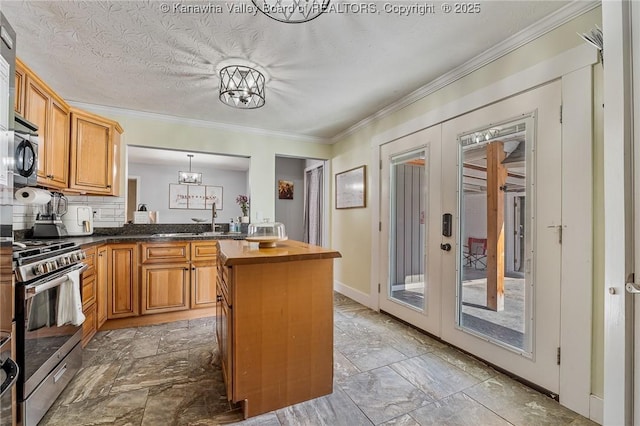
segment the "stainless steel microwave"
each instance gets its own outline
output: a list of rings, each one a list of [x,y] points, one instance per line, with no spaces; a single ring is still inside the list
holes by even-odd
[[[38,157],[38,130],[37,126],[16,114],[13,147],[13,176],[14,188],[29,186],[33,186],[37,184]]]

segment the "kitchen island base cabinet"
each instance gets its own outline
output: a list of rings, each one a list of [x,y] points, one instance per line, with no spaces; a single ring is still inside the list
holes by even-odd
[[[221,242],[219,247],[218,298],[220,304],[217,321],[217,331],[228,399],[234,402],[242,402],[246,418],[332,393],[333,377],[333,258],[340,256],[337,252],[293,241],[282,244],[282,249],[260,249],[246,242]],[[250,251],[254,249],[256,256],[254,265],[247,257],[233,259],[233,250],[243,245]],[[300,256],[286,256],[296,251]],[[227,247],[232,249],[225,253]]]

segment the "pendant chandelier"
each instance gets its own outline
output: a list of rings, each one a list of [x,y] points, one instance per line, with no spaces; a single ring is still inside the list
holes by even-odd
[[[265,15],[277,21],[288,23],[300,23],[307,22],[316,18],[320,15],[325,12],[331,0],[252,0],[255,6]]]
[[[220,88],[219,99],[224,103],[232,107],[243,109],[253,109],[261,107],[265,104],[265,77],[261,72],[251,67],[239,65],[226,66],[220,70]]]
[[[194,184],[198,185],[202,184],[202,173],[198,172],[191,172],[191,163],[193,154],[186,154],[189,158],[189,172],[181,171],[178,172],[178,184]]]

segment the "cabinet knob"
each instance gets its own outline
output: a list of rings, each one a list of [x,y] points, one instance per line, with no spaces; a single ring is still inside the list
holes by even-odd
[[[109,189],[112,187],[111,185],[107,185],[106,188]]]
[[[222,297],[221,295],[217,295],[216,298],[216,302],[222,302]]]

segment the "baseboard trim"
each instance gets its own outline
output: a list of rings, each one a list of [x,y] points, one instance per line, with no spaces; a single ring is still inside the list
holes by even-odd
[[[124,328],[144,326],[161,324],[175,321],[186,320],[215,316],[216,312],[215,306],[208,308],[203,308],[188,310],[165,313],[162,313],[125,318],[107,320],[99,329],[99,331],[111,330]]]
[[[371,295],[365,293],[348,286],[334,279],[334,290],[343,295],[371,309],[376,310],[377,305]]]
[[[603,424],[603,405],[604,401],[601,397],[591,394],[590,397],[590,410],[589,417],[592,421],[597,423],[601,425]]]

